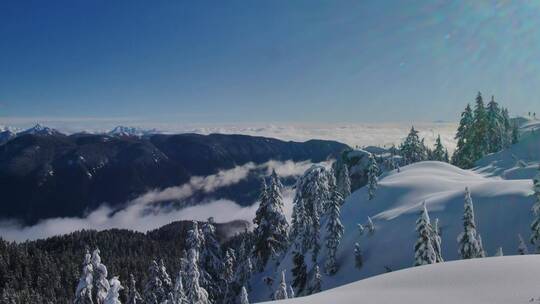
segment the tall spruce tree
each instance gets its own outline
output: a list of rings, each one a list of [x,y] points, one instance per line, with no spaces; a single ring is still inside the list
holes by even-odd
[[[240,299],[240,304],[249,304],[248,294],[246,289],[244,286],[241,288]]]
[[[434,234],[433,229],[431,225],[430,220],[426,206],[425,201],[422,206],[422,210],[420,216],[416,222],[416,230],[418,233],[418,238],[414,247],[415,253],[415,260],[414,265],[417,266],[431,264],[435,264],[437,259],[434,247],[433,246],[434,241],[433,238]]]
[[[259,268],[264,267],[270,258],[275,258],[287,249],[288,239],[288,223],[284,214],[283,207],[282,189],[283,187],[275,171],[273,171],[270,177],[270,183],[264,194],[261,197],[261,202],[254,221],[257,226],[254,231],[255,239],[254,250],[254,254],[260,263]]]
[[[471,168],[474,163],[473,146],[472,148],[473,140],[472,142],[474,131],[473,127],[474,119],[472,109],[468,103],[466,107],[462,113],[458,129],[455,138],[457,140],[456,149],[452,157],[452,164],[453,164],[461,168]]]
[[[93,268],[92,263],[91,256],[88,250],[86,251],[83,263],[83,270],[76,289],[74,304],[93,304],[92,290],[93,288]]]
[[[207,222],[203,223],[201,228],[202,234],[202,239],[204,243],[201,249],[200,256],[200,263],[201,269],[205,269],[202,275],[201,286],[207,290],[210,300],[214,302],[221,296],[223,287],[223,282],[221,282],[221,275],[223,268],[223,261],[221,246],[216,236],[214,219],[210,217]]]
[[[468,187],[465,190],[465,198],[464,207],[463,222],[464,230],[458,237],[458,251],[462,259],[469,259],[481,257],[483,256],[483,249],[478,236],[477,233],[474,214],[473,202]]]
[[[297,182],[296,189],[297,189],[293,204],[292,226],[292,230],[291,234],[296,245],[301,247],[300,251],[305,254],[308,250],[312,250],[312,261],[316,263],[320,247],[320,222],[323,212],[331,198],[331,192],[330,187],[332,175],[327,169],[319,165],[312,165]]]
[[[100,249],[95,249],[92,255],[92,264],[94,272],[94,276],[95,302],[97,304],[103,304],[108,293],[109,287],[110,287],[109,282],[107,278],[108,274],[107,267],[102,263],[100,255]]]
[[[488,121],[487,112],[483,100],[481,93],[479,92],[476,98],[476,102],[474,110],[474,118],[472,126],[473,133],[472,138],[473,162],[481,158],[486,155],[489,151],[488,126]]]
[[[337,270],[336,259],[336,252],[344,232],[344,228],[341,222],[341,216],[340,209],[343,202],[343,199],[341,195],[334,184],[332,175],[330,179],[330,184],[331,198],[327,204],[327,223],[326,227],[327,231],[326,238],[327,258],[326,263],[326,272],[331,275],[335,274]]]
[[[188,303],[193,304],[209,304],[208,294],[206,290],[200,286],[199,282],[200,276],[198,263],[199,254],[195,246],[188,251],[188,266],[186,278],[186,296]]]
[[[540,253],[540,171],[533,180],[533,185],[534,197],[535,201],[532,208],[533,216],[533,220],[531,226],[531,235],[530,239],[531,243],[535,246],[536,253]]]
[[[441,138],[439,134],[436,140],[434,149],[431,154],[431,160],[444,162],[448,162],[448,153],[446,149],[442,144]]]
[[[492,153],[500,151],[504,145],[504,138],[506,131],[504,128],[504,123],[501,111],[497,102],[495,100],[493,95],[491,99],[487,106],[487,126],[488,148],[488,152]]]
[[[145,304],[160,304],[167,299],[167,294],[163,287],[163,283],[160,277],[160,269],[158,264],[156,260],[152,260],[149,269],[149,273],[147,281],[144,288],[143,295]]]
[[[179,272],[176,278],[175,283],[174,289],[172,294],[173,296],[173,303],[170,304],[189,304],[187,301],[186,295],[184,290],[183,285],[184,276],[182,271],[179,271]]]
[[[419,137],[419,133],[413,126],[410,131],[408,135],[402,144],[401,143],[400,150],[401,154],[404,159],[405,164],[411,164],[417,162],[423,161],[427,159],[427,150],[423,142]]]
[[[433,247],[435,251],[436,257],[436,263],[444,262],[444,260],[442,254],[442,241],[441,232],[439,226],[439,220],[437,217],[434,222],[433,229],[433,234],[432,238],[433,242]]]
[[[127,300],[126,304],[142,304],[143,300],[136,286],[136,282],[135,278],[133,274],[130,274],[130,282],[128,291]]]
[[[370,153],[369,156],[367,172],[368,182],[368,196],[369,200],[372,200],[375,196],[378,185],[378,180],[379,170],[376,159],[375,159],[374,155]]]
[[[521,255],[525,255],[529,254],[527,245],[526,244],[521,234],[518,234],[518,239],[519,243],[518,248],[518,254]]]
[[[341,166],[337,172],[336,181],[338,190],[341,194],[344,199],[351,195],[351,182],[348,168],[345,162],[341,162]]]

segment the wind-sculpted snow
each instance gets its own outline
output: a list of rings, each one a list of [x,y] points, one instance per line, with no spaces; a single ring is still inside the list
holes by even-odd
[[[294,304],[326,304],[330,303],[339,304],[364,303],[391,304],[457,304],[516,304],[529,303],[532,298],[536,304],[539,296],[537,276],[540,271],[540,257],[535,255],[527,256],[499,257],[450,262],[412,268],[378,276],[333,289],[312,296],[271,303]]]
[[[369,202],[366,187],[359,189],[350,196],[342,207],[342,222],[345,227],[345,233],[337,253],[338,273],[333,276],[324,275],[322,280],[323,290],[336,287],[361,279],[413,266],[414,259],[414,245],[418,235],[414,226],[424,200],[432,220],[439,218],[442,235],[442,248],[444,260],[459,260],[457,238],[463,228],[462,219],[465,187],[469,187],[474,204],[477,227],[488,255],[493,255],[500,245],[506,254],[516,254],[518,246],[518,233],[528,238],[532,207],[532,180],[506,180],[498,178],[488,178],[476,172],[463,170],[448,164],[439,162],[421,162],[401,168],[400,172],[393,171],[381,176],[375,198]],[[281,269],[287,270],[286,275],[288,280],[292,280],[290,271],[292,264],[291,252],[288,251],[277,270],[275,266],[268,266],[265,272],[254,276],[251,283],[256,286],[252,295],[254,301],[268,300],[268,288],[261,283],[263,276],[273,276]],[[359,242],[363,252],[363,267],[359,269],[355,268],[354,251],[354,242]],[[371,234],[365,231],[361,237],[356,224],[365,224],[369,215],[375,224],[375,232]],[[318,261],[319,266],[324,265],[327,253],[323,250]],[[305,259],[310,271],[312,267],[310,259]],[[321,232],[321,240],[325,239],[325,228]],[[325,227],[324,218],[321,227]],[[362,297],[358,297],[358,301],[362,301]]]

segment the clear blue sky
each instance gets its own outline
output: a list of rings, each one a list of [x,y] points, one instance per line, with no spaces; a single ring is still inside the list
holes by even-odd
[[[138,118],[193,122],[343,122],[456,120],[465,103],[473,101],[477,90],[492,95],[516,113],[540,109],[540,3],[536,1],[382,1],[378,0],[334,1],[303,0],[217,1],[82,1],[64,0],[44,1],[6,0],[0,2],[0,117],[119,118]]]

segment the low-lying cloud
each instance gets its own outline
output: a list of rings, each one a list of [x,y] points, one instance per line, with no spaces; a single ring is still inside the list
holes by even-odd
[[[234,220],[245,220],[251,222],[258,207],[258,201],[249,207],[244,207],[230,200],[220,199],[202,202],[197,205],[178,209],[169,205],[155,204],[161,202],[186,200],[198,192],[210,193],[220,188],[233,185],[247,178],[252,170],[261,170],[267,174],[274,170],[280,177],[288,177],[300,175],[313,164],[308,161],[299,162],[287,161],[270,161],[263,164],[250,163],[227,170],[222,170],[215,174],[204,177],[192,177],[188,183],[178,186],[148,192],[127,203],[125,209],[115,210],[105,204],[93,211],[83,218],[73,217],[46,219],[35,225],[23,227],[15,221],[4,221],[0,223],[0,234],[4,239],[12,241],[20,241],[40,239],[84,229],[104,230],[113,228],[128,229],[144,232],[155,229],[174,221],[183,220],[205,220],[211,216],[218,222],[228,222]],[[295,192],[292,188],[285,188],[283,194],[286,216],[290,218],[292,211],[292,203]]]

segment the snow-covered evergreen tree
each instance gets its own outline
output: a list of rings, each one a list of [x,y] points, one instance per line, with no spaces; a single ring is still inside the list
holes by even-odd
[[[341,215],[340,210],[343,200],[341,195],[333,184],[332,178],[330,182],[331,199],[327,202],[327,222],[326,227],[327,231],[326,238],[327,257],[326,264],[326,272],[331,275],[337,271],[336,258],[336,252],[344,232],[344,228],[340,220]]]
[[[351,182],[347,165],[346,165],[343,161],[339,171],[337,171],[338,175],[337,173],[336,182],[338,191],[339,191],[344,199],[351,195]]]
[[[494,99],[493,95],[491,99],[487,106],[487,126],[488,148],[488,152],[492,153],[500,151],[504,145],[504,138],[506,130],[504,128],[504,123],[501,111],[498,104]]]
[[[92,263],[91,256],[88,250],[86,251],[83,263],[83,269],[76,290],[74,304],[93,304],[92,290],[93,288],[93,268]]]
[[[480,250],[479,256],[477,257],[482,258],[487,256],[485,249],[484,251],[484,248],[482,238],[480,233],[478,233],[478,242]]]
[[[181,272],[180,270],[176,278],[175,283],[174,289],[172,293],[173,297],[173,303],[170,304],[189,304],[187,301],[186,295],[183,286],[183,281],[184,279],[182,270]]]
[[[498,247],[498,248],[494,256],[504,256],[503,249],[502,247]]]
[[[375,193],[377,189],[378,184],[378,180],[379,170],[377,163],[373,154],[369,154],[369,158],[368,162],[367,173],[368,185],[367,183],[368,189],[368,194],[369,200],[371,200],[375,197]]]
[[[483,250],[478,238],[477,234],[475,221],[473,204],[471,196],[467,187],[465,190],[465,196],[464,211],[463,220],[464,230],[458,237],[458,251],[462,259],[468,259],[482,257],[483,253]]]
[[[144,302],[146,304],[160,304],[166,300],[167,295],[163,287],[163,283],[160,278],[160,268],[158,264],[155,260],[152,260],[149,269],[149,273],[147,281],[143,292]]]
[[[408,135],[402,144],[400,148],[401,155],[404,156],[405,164],[409,164],[426,160],[427,158],[427,150],[424,144],[423,145],[423,140],[420,140],[417,129],[416,131],[413,126]]]
[[[418,238],[414,247],[415,253],[415,260],[414,265],[417,266],[431,264],[435,264],[437,259],[434,247],[433,246],[434,240],[432,239],[434,235],[433,229],[431,225],[430,220],[426,206],[424,201],[422,208],[420,216],[416,222],[416,230],[418,233]]]
[[[275,171],[273,171],[270,178],[270,184],[261,196],[261,202],[254,221],[256,227],[254,231],[255,238],[254,251],[257,261],[261,263],[260,268],[264,267],[270,258],[275,258],[287,249],[288,241],[288,223],[284,214],[283,208],[282,189],[283,187]]]
[[[476,102],[474,112],[474,118],[472,126],[473,133],[472,140],[473,156],[473,160],[477,160],[481,158],[487,154],[489,150],[488,127],[488,121],[486,109],[483,100],[481,93],[479,92],[476,98]]]
[[[274,295],[273,299],[275,300],[279,300],[288,299],[288,295],[286,282],[285,277],[285,272],[284,269],[281,273],[281,276],[280,283],[277,289],[274,293]]]
[[[189,249],[194,249],[198,252],[200,252],[204,243],[204,238],[202,234],[197,221],[193,221],[192,224],[192,228],[188,231],[186,240],[186,244]]]
[[[126,304],[142,304],[143,300],[140,294],[137,289],[135,277],[131,273],[130,276],[130,283],[127,297],[127,301]]]
[[[240,304],[249,304],[248,294],[246,289],[244,286],[241,288],[240,299]]]
[[[305,254],[308,250],[312,250],[312,260],[316,262],[320,248],[320,221],[324,210],[332,198],[332,192],[330,188],[332,176],[332,173],[327,170],[322,166],[318,165],[312,165],[297,182],[296,189],[296,195],[293,203],[292,230],[291,234],[297,247],[300,246],[300,251]]]
[[[372,235],[375,231],[375,227],[373,222],[371,218],[368,216],[367,218],[367,222],[365,226],[364,225],[365,229],[367,229],[369,234]]]
[[[289,299],[295,298],[295,293],[293,288],[290,284],[288,287],[288,298],[291,298]]]
[[[530,252],[528,252],[528,248],[524,240],[521,235],[522,234],[518,234],[519,245],[518,246],[518,254],[521,255],[526,255]]]
[[[160,259],[159,266],[159,277],[162,283],[162,286],[165,294],[169,294],[172,290],[173,286],[173,283],[166,269],[163,259]]]
[[[449,162],[448,157],[448,153],[446,149],[442,144],[441,138],[439,134],[436,140],[434,149],[431,154],[431,160],[445,162]]]
[[[361,269],[363,265],[363,256],[360,244],[357,241],[354,246],[354,248],[355,264],[356,268]]]
[[[433,247],[435,251],[436,259],[436,263],[444,262],[444,260],[442,256],[442,243],[441,232],[439,226],[439,220],[437,217],[434,222],[433,229],[433,234],[432,239],[433,243]]]
[[[107,278],[108,274],[107,267],[101,262],[100,251],[99,249],[95,249],[92,255],[92,260],[94,283],[94,287],[96,294],[95,293],[96,304],[103,304],[108,292],[110,286]]]
[[[120,300],[119,299],[119,294],[120,290],[123,290],[124,288],[118,278],[119,277],[113,277],[109,282],[110,289],[109,287],[108,292],[104,301],[104,304],[121,304]]]
[[[313,272],[314,271],[312,279],[310,283],[309,293],[312,294],[319,293],[322,289],[322,278],[318,264],[317,266],[316,264],[314,268]]]
[[[196,248],[191,248],[188,253],[188,267],[186,277],[186,288],[185,290],[188,303],[193,304],[209,304],[208,294],[206,290],[199,285],[200,274],[199,270],[198,261],[198,253]]]
[[[298,251],[293,252],[293,267],[291,271],[293,276],[293,280],[292,285],[296,290],[298,295],[302,295],[306,287],[307,281],[307,267],[305,263],[305,259],[303,254]]]
[[[216,236],[214,219],[210,217],[207,222],[203,223],[201,228],[203,245],[201,249],[200,258],[200,263],[201,269],[204,269],[204,274],[201,274],[201,285],[208,292],[210,301],[216,301],[222,294],[223,284],[220,280],[223,269],[223,261],[221,246]]]
[[[468,168],[472,167],[474,160],[472,145],[472,139],[474,131],[473,126],[474,118],[472,110],[468,103],[464,111],[461,115],[461,119],[455,138],[457,140],[456,149],[452,157],[452,164],[453,164],[461,168]]]
[[[533,220],[531,226],[531,231],[532,229],[530,240],[532,244],[536,246],[536,253],[540,253],[540,171],[533,180],[533,186],[534,196],[535,202],[532,208],[533,216]]]

